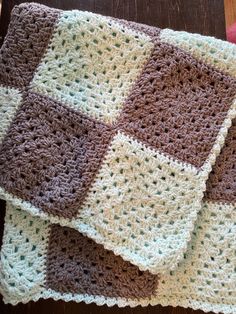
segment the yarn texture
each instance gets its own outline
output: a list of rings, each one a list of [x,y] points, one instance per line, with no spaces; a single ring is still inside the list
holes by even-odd
[[[0,52],[0,197],[7,201],[5,225],[0,264],[0,289],[4,302],[14,304],[41,298],[121,306],[171,305],[231,314],[236,313],[236,140],[236,69],[236,45],[210,37],[158,28],[78,10],[62,11],[34,3],[25,3],[13,8],[9,29]]]

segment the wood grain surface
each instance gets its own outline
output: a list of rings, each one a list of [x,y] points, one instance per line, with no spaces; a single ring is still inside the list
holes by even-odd
[[[236,1],[234,0],[224,0],[225,12],[226,23],[226,27],[228,27],[232,25],[234,23],[236,23]]]
[[[102,14],[144,23],[162,28],[168,27],[177,30],[185,30],[191,32],[196,32],[201,34],[210,35],[223,39],[225,38],[225,28],[224,5],[224,0],[41,0],[36,2],[63,9],[78,9],[90,11]],[[4,0],[2,5],[3,9],[0,27],[1,31],[1,35],[5,35],[7,30],[7,26],[9,22],[9,13],[13,6],[22,2],[31,2],[33,1],[9,0]]]
[[[224,0],[125,0],[41,0],[36,2],[63,9],[78,9],[90,11],[102,14],[126,19],[164,28],[168,27],[177,30],[183,30],[214,36],[218,38],[225,39]],[[119,309],[117,306],[110,308],[106,306],[99,307],[93,304],[89,305],[82,303],[79,304],[72,302],[67,303],[62,301],[44,300],[36,302],[31,302],[25,305],[20,304],[16,306],[6,305],[0,300],[0,314],[40,314],[44,313],[51,314],[146,314],[202,314],[205,312],[188,309],[156,306],[143,308],[139,307],[133,309],[129,308]],[[33,1],[7,0],[2,0],[2,11],[0,23],[0,34],[2,38],[5,36],[10,18],[10,12],[14,5],[23,2],[31,2]],[[4,202],[0,200],[0,239],[3,232],[4,208]]]

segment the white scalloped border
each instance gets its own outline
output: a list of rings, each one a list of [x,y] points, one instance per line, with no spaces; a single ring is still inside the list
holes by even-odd
[[[109,307],[116,305],[121,308],[128,306],[132,308],[138,306],[145,307],[149,305],[153,306],[160,305],[164,307],[169,306],[175,307],[180,306],[184,308],[190,308],[196,310],[201,310],[207,313],[212,311],[216,313],[232,314],[236,314],[236,305],[226,304],[218,304],[206,302],[199,300],[188,299],[186,296],[175,296],[167,297],[165,296],[148,299],[135,300],[119,298],[108,298],[101,296],[91,296],[84,294],[79,294],[75,295],[71,293],[66,293],[62,294],[51,289],[44,289],[32,298],[27,296],[19,300],[17,298],[13,299],[12,297],[4,295],[3,300],[5,304],[9,304],[16,305],[19,303],[27,304],[30,301],[37,301],[41,299],[52,299],[56,301],[61,300],[68,302],[73,301],[78,303],[83,302],[87,304],[94,303],[99,306],[107,305]],[[0,294],[2,292],[0,286]]]

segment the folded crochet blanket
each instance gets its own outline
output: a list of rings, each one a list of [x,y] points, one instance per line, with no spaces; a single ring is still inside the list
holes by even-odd
[[[208,180],[204,203],[198,217],[190,244],[182,262],[178,266],[175,271],[170,271],[165,274],[157,276],[141,271],[135,266],[123,260],[73,229],[56,225],[32,216],[28,213],[8,203],[5,224],[5,229],[1,254],[0,281],[0,291],[4,297],[4,302],[14,304],[42,298],[52,298],[56,300],[94,302],[100,305],[106,304],[110,306],[117,304],[119,306],[153,305],[157,304],[188,307],[210,311],[236,314],[236,208],[235,204],[236,154],[236,119],[228,135],[226,143]]]
[[[31,3],[17,6],[13,10],[8,32],[0,52],[0,196],[8,201],[4,237],[1,255],[1,290],[5,301],[13,304],[50,297],[59,299],[134,306],[140,304],[182,305],[217,312],[234,313],[236,301],[235,212],[235,122],[231,127],[231,121],[236,115],[235,89],[236,85],[236,46],[214,38],[152,27],[80,11],[62,11]],[[229,129],[226,144],[219,156]]]

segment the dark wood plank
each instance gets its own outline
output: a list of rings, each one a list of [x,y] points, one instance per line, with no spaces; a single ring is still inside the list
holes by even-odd
[[[214,36],[218,38],[225,39],[225,28],[224,5],[224,0],[136,0],[65,0],[46,0],[36,1],[36,2],[63,9],[74,9],[74,8],[91,11],[102,14],[144,23],[162,28],[168,27],[177,30],[185,30],[191,32],[196,32],[202,34]],[[0,24],[1,36],[5,37],[10,16],[10,12],[14,5],[23,2],[31,2],[33,1],[21,0],[3,0],[2,9],[3,13]]]
[[[135,21],[164,28],[168,27],[178,30],[184,30],[214,36],[218,38],[225,39],[225,29],[224,6],[223,0],[126,0],[43,0],[39,1],[35,0],[36,2],[63,9],[80,9]],[[0,299],[0,314],[39,314],[43,313],[58,314],[96,314],[117,314],[152,314],[156,313],[163,314],[203,314],[203,311],[195,311],[188,309],[167,307],[163,308],[160,306],[130,309],[131,308],[120,309],[116,306],[109,309],[107,306],[99,307],[93,304],[87,305],[83,303],[77,304],[73,302],[66,303],[61,301],[46,300],[42,300],[24,305],[21,304],[14,307],[10,305],[5,305]],[[3,38],[6,34],[10,16],[10,12],[14,5],[24,2],[33,2],[25,0],[3,0],[2,7],[2,13],[0,23],[0,34]],[[0,201],[0,239],[3,231],[4,209],[4,202]]]

